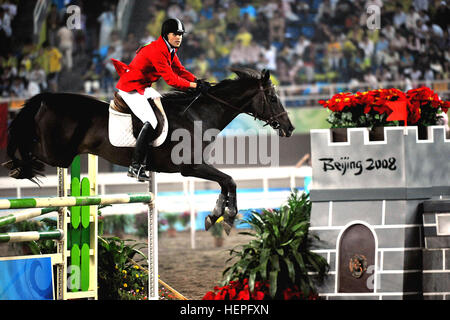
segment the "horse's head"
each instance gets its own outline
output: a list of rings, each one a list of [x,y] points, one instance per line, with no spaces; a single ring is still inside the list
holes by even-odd
[[[290,120],[287,112],[280,100],[275,88],[270,79],[270,70],[264,70],[260,73],[254,70],[245,68],[241,69],[232,68],[231,70],[237,74],[241,78],[250,78],[256,82],[256,95],[254,92],[251,102],[246,111],[259,120],[266,122],[266,125],[270,125],[274,130],[278,130],[279,135],[282,137],[290,137],[295,128],[293,126]]]

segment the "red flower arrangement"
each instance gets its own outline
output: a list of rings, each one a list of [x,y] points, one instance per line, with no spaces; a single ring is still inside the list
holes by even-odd
[[[254,291],[250,292],[248,281],[248,279],[244,279],[243,281],[232,281],[227,285],[220,287],[218,286],[214,287],[214,292],[210,291],[206,293],[202,300],[264,300],[270,299],[269,284],[268,282],[264,282],[256,281],[255,284]],[[304,295],[295,284],[292,288],[287,288],[282,293],[283,300],[318,300],[318,295],[314,293],[310,293],[309,295]]]
[[[436,125],[441,117],[439,114],[443,112],[447,113],[450,106],[450,101],[442,101],[434,91],[426,87],[419,88],[410,90],[405,93],[395,88],[373,90],[365,92],[349,93],[338,93],[328,100],[319,100],[319,104],[332,111],[327,120],[332,126],[332,128],[361,127],[374,127],[381,126],[398,125],[398,122],[390,122],[386,120],[394,111],[387,105],[391,102],[400,101],[406,101],[407,111],[407,124],[422,126]]]
[[[266,282],[262,282],[256,281],[255,284],[254,291],[250,292],[249,284],[248,283],[248,279],[244,279],[242,282],[238,281],[232,281],[227,285],[220,287],[218,286],[214,287],[214,292],[210,291],[203,298],[203,300],[262,300],[269,295],[269,284]]]

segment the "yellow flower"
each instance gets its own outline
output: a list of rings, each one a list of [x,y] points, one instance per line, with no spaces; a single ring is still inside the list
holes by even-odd
[[[140,290],[138,289],[136,289],[136,293],[139,293]]]
[[[139,269],[139,266],[135,265],[134,267],[136,270]]]
[[[139,274],[136,274],[136,278],[139,278]]]
[[[127,284],[127,283],[124,283],[123,285],[126,289],[128,285]]]
[[[127,274],[127,271],[125,270],[123,270],[122,273]]]

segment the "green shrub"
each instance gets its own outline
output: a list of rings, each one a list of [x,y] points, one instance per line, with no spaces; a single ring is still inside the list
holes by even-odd
[[[230,249],[231,258],[227,261],[238,259],[233,265],[225,269],[223,273],[224,279],[222,285],[228,284],[232,281],[243,281],[248,278],[250,291],[254,291],[255,281],[267,281],[270,285],[270,296],[275,299],[282,299],[283,291],[296,285],[305,296],[315,292],[315,284],[323,280],[329,268],[327,262],[324,258],[310,250],[312,237],[309,232],[309,224],[311,205],[308,195],[304,193],[300,195],[297,190],[290,195],[286,205],[277,210],[263,210],[262,215],[254,211],[249,219],[242,221],[250,224],[254,232],[240,232],[255,237],[247,244],[242,246],[241,250]],[[308,273],[314,273],[314,277]]]

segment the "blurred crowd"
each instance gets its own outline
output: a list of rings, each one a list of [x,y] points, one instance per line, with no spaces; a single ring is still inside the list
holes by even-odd
[[[0,0],[0,38],[2,45],[0,60],[0,95],[5,96],[29,96],[44,90],[58,91],[60,74],[77,72],[82,79],[83,89],[86,93],[109,92],[113,90],[117,77],[109,58],[115,58],[128,63],[132,60],[137,48],[159,37],[162,22],[169,17],[182,19],[187,30],[179,56],[184,65],[198,77],[216,82],[228,76],[227,66],[242,66],[271,70],[275,84],[284,85],[323,83],[371,83],[375,88],[380,81],[405,81],[413,86],[418,83],[448,78],[450,61],[448,20],[450,7],[445,1],[423,0],[390,1],[376,0],[259,0],[255,1],[237,0],[178,0],[136,1],[136,5],[147,4],[142,10],[148,19],[148,23],[144,30],[134,30],[131,23],[128,33],[123,35],[118,24],[117,11],[117,1],[106,1],[102,3],[103,11],[96,15],[83,8],[87,1],[54,0],[47,16],[45,41],[39,46],[28,43],[23,44],[19,51],[9,50],[9,43],[14,41],[14,20],[17,13],[17,1]],[[82,13],[81,28],[77,30],[69,30],[66,25],[67,18],[66,7],[69,3],[79,5]],[[80,56],[87,56],[87,64],[77,64],[75,59]],[[366,9],[371,6],[379,9],[379,16]]]

